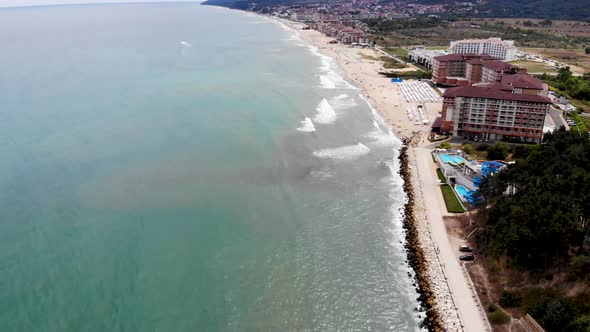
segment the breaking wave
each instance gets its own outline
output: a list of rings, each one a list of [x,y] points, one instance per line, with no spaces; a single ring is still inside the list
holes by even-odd
[[[322,100],[316,108],[317,112],[316,116],[314,117],[314,121],[321,124],[330,124],[336,121],[337,115],[335,111],[326,99],[322,99]]]
[[[339,147],[337,148],[324,149],[313,152],[313,155],[320,158],[334,159],[345,160],[353,160],[357,159],[361,156],[368,154],[371,150],[365,145],[361,143],[357,143],[359,144]]]
[[[303,132],[315,132],[316,130],[314,125],[312,121],[309,117],[305,117],[305,119],[300,122],[301,126],[296,130]]]

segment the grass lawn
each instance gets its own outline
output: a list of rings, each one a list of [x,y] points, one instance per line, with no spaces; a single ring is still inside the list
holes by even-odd
[[[442,185],[441,188],[443,195],[446,207],[448,212],[453,213],[461,213],[465,212],[465,211],[459,201],[452,189],[449,185]]]
[[[576,122],[576,128],[579,132],[584,133],[586,133],[588,130],[586,126],[586,121],[578,114],[574,112],[572,115],[572,119]]]
[[[387,69],[399,69],[406,68],[406,65],[403,64],[396,61],[390,61],[388,62],[384,62],[383,67]]]
[[[424,49],[431,50],[446,50],[450,47],[448,46],[429,46],[431,47],[427,47]]]
[[[557,71],[547,64],[533,61],[520,60],[518,61],[512,62],[513,65],[520,66],[526,68],[529,73],[546,73],[550,74],[557,73]]]
[[[442,181],[440,182],[446,182],[446,179],[440,168],[437,168],[436,173],[437,171],[437,175],[439,179],[440,180]]]
[[[389,47],[382,49],[386,52],[394,56],[401,57],[399,58],[407,57],[408,55],[408,51],[402,48],[396,47]]]

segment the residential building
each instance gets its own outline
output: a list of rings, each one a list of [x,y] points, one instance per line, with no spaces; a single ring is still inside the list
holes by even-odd
[[[408,53],[408,57],[410,61],[414,62],[431,70],[433,65],[433,61],[434,57],[446,55],[446,51],[436,50],[429,50],[422,48],[415,48]]]
[[[486,61],[494,61],[498,59],[486,54],[449,54],[449,55],[434,57],[432,61],[432,78],[434,83],[439,84],[453,86],[466,86],[475,83],[481,82],[482,71],[482,67]]]
[[[518,93],[513,93],[513,88],[507,84],[497,83],[484,83],[486,86],[467,86],[450,88],[445,91],[442,112],[441,132],[447,132],[460,137],[471,139],[494,140],[505,140],[532,143],[538,143],[542,140],[545,117],[550,108],[551,102],[547,97],[538,94]],[[511,83],[521,82],[517,79]]]
[[[449,53],[452,54],[487,54],[505,61],[512,61],[516,60],[517,49],[514,45],[514,41],[502,40],[499,38],[490,38],[486,39],[469,39],[450,42]]]

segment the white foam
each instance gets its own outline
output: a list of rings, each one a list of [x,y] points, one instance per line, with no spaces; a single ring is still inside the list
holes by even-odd
[[[353,107],[358,105],[355,100],[348,95],[346,94],[340,94],[330,100],[331,105],[336,109],[344,109]]]
[[[320,75],[320,84],[322,88],[331,89],[335,89],[336,87],[336,83],[327,75]]]
[[[332,58],[321,53],[318,48],[314,46],[308,45],[308,48],[312,54],[320,58],[321,63],[320,68],[320,74],[318,75],[320,79],[320,85],[322,88],[331,89],[339,88],[346,89],[357,89],[344,79],[334,70],[337,66],[335,62]]]
[[[296,130],[303,132],[315,132],[316,130],[314,125],[312,121],[309,117],[305,117],[305,119],[301,121],[301,126]]]
[[[322,169],[320,170],[313,170],[310,172],[310,176],[317,179],[322,180],[333,178],[335,176],[327,169]]]
[[[322,99],[322,100],[319,104],[316,109],[317,111],[318,112],[314,118],[314,121],[321,124],[330,124],[336,121],[337,115],[335,111],[326,99]]]
[[[370,149],[362,143],[357,143],[359,144],[339,147],[338,148],[324,149],[313,152],[313,155],[320,158],[334,159],[343,160],[353,160],[357,159],[361,156],[369,153]]]
[[[395,145],[398,141],[398,139],[394,136],[381,130],[380,128],[377,128],[372,131],[362,136],[373,140],[369,144],[372,146],[381,146],[379,147],[387,146],[391,146]]]

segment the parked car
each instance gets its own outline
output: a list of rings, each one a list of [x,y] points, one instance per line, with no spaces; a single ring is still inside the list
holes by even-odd
[[[459,251],[464,252],[472,252],[473,250],[470,246],[464,245],[460,245],[459,247]]]
[[[466,255],[462,255],[458,258],[461,260],[464,261],[474,261],[475,258],[473,254],[464,254]]]

